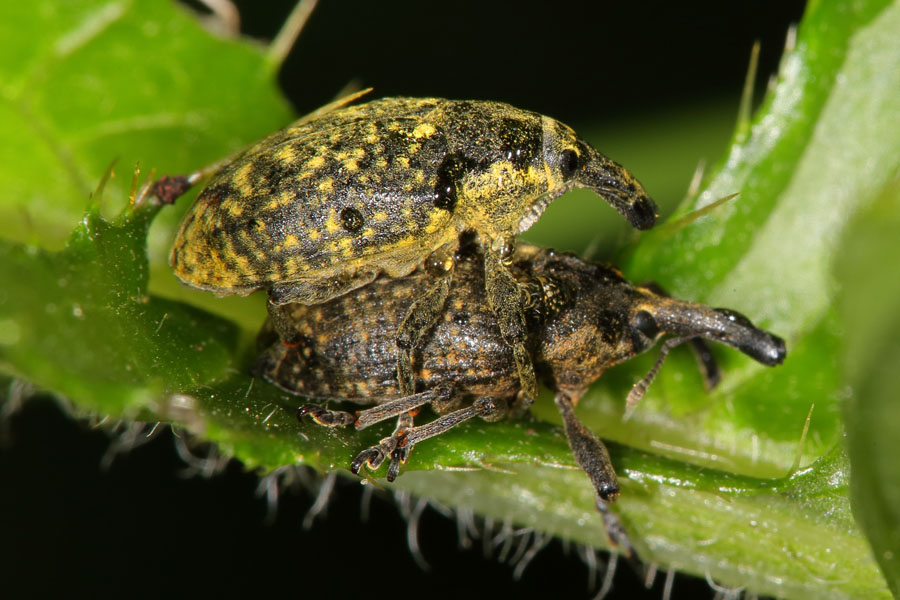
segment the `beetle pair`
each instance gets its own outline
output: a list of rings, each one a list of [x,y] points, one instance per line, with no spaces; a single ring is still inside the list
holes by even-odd
[[[551,200],[577,185],[594,189],[639,229],[653,225],[656,208],[638,183],[625,171],[554,120],[497,103],[398,98],[344,108],[270,136],[235,159],[213,178],[184,219],[170,259],[177,275],[188,284],[222,294],[268,290],[271,323],[261,336],[263,351],[256,371],[280,387],[307,397],[346,400],[374,406],[355,415],[308,404],[299,410],[324,425],[365,427],[396,416],[395,433],[358,455],[350,467],[356,473],[364,463],[375,470],[389,458],[388,480],[393,479],[415,445],[477,415],[491,421],[527,409],[536,395],[538,375],[553,388],[575,459],[590,478],[612,539],[628,543],[619,523],[606,508],[619,490],[606,448],[575,416],[574,403],[603,370],[648,349],[665,333],[688,339],[706,338],[730,344],[766,365],[780,364],[785,355],[784,341],[759,329],[737,313],[674,300],[649,287],[633,287],[617,271],[530,246],[515,247],[514,236],[530,226]],[[426,404],[441,416],[429,423],[414,427],[413,415]],[[650,380],[636,387],[635,400]]]
[[[381,273],[401,278],[425,262],[431,275],[397,330],[398,376],[403,393],[412,393],[412,351],[439,316],[450,289],[449,276],[461,233],[475,232],[484,248],[485,290],[503,337],[513,350],[526,404],[537,394],[533,367],[525,347],[525,296],[507,268],[515,248],[514,237],[531,226],[550,201],[576,186],[595,190],[639,229],[651,227],[656,219],[656,207],[632,175],[577,137],[570,128],[550,118],[499,103],[435,99],[389,98],[342,108],[271,135],[239,156],[215,175],[184,218],[170,260],[177,276],[190,285],[220,294],[244,294],[266,288],[273,322],[285,341],[291,344],[293,332],[285,307],[291,303],[318,304],[370,283]]]
[[[414,355],[416,393],[404,394],[396,380],[394,342],[400,320],[429,276],[423,269],[400,279],[383,278],[337,299],[315,306],[292,304],[288,315],[296,345],[284,345],[270,324],[259,337],[262,351],[255,372],[289,392],[315,399],[346,401],[375,406],[354,414],[310,404],[299,409],[322,425],[366,427],[397,416],[395,433],[358,455],[350,467],[356,473],[364,463],[374,470],[389,458],[388,481],[394,479],[413,446],[475,416],[492,421],[524,409],[515,363],[484,294],[483,254],[475,247],[464,246],[458,254],[454,279],[442,318],[425,334]],[[531,291],[527,322],[529,333],[525,344],[541,379],[553,389],[575,459],[590,478],[601,501],[614,500],[619,488],[604,445],[577,418],[572,408],[587,389],[606,369],[648,350],[665,334],[698,343],[707,378],[715,378],[711,356],[700,340],[709,339],[730,345],[765,365],[777,365],[785,358],[784,341],[758,328],[737,312],[673,299],[648,286],[633,286],[614,268],[590,263],[573,256],[522,244],[510,265],[511,274]],[[412,412],[427,404],[441,417],[424,425],[413,426]]]

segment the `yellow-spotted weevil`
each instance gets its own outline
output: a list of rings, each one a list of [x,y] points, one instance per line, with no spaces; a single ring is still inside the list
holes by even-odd
[[[254,372],[287,391],[309,398],[334,400],[373,406],[355,414],[312,404],[301,407],[299,415],[309,414],[321,425],[363,428],[397,416],[396,430],[377,445],[361,452],[349,467],[356,474],[364,463],[374,470],[389,458],[388,481],[393,480],[415,445],[475,416],[494,421],[527,408],[518,394],[521,386],[514,354],[505,340],[484,290],[483,258],[478,248],[464,245],[457,255],[456,281],[448,295],[442,316],[424,335],[413,356],[414,393],[406,394],[396,381],[395,341],[403,313],[413,304],[428,275],[420,269],[401,279],[380,278],[368,286],[316,306],[290,304],[286,313],[294,342],[287,346],[268,323],[260,335],[261,354]],[[607,506],[620,492],[605,446],[575,417],[574,406],[590,384],[610,367],[650,349],[663,335],[670,335],[661,357],[677,342],[691,341],[699,347],[698,357],[708,377],[715,378],[715,364],[704,339],[730,345],[763,364],[773,366],[783,362],[786,352],[783,340],[757,327],[737,312],[672,299],[651,286],[632,286],[616,269],[590,263],[576,257],[520,243],[509,270],[530,292],[526,348],[542,380],[557,393],[555,397],[575,459],[591,480],[612,541],[625,542],[624,532]],[[413,426],[413,416],[426,404],[441,416],[423,425]],[[635,388],[635,397],[643,393],[660,363]]]
[[[507,267],[514,253],[514,237],[531,226],[551,200],[575,187],[589,188],[602,197],[639,230],[654,225],[656,206],[632,176],[556,120],[498,102],[449,100],[434,98],[387,98],[353,106],[345,106],[272,134],[229,162],[213,177],[184,218],[169,258],[176,275],[189,285],[223,295],[268,290],[270,316],[286,342],[294,333],[283,306],[291,303],[318,304],[372,282],[381,273],[398,278],[425,264],[431,277],[418,279],[417,300],[404,308],[402,324],[396,327],[395,354],[401,391],[412,393],[411,358],[421,337],[439,318],[451,285],[454,255],[461,234],[474,231],[484,249],[486,299],[495,315],[503,340],[513,348],[523,398],[529,403],[537,390],[533,366],[526,348],[525,304],[528,298]]]

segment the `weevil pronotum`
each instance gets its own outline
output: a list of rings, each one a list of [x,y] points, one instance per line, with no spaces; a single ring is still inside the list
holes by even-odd
[[[320,425],[366,427],[397,416],[396,430],[376,446],[362,451],[350,465],[355,474],[363,464],[375,470],[389,457],[388,481],[393,480],[414,446],[476,415],[491,422],[527,408],[520,396],[515,356],[505,341],[484,291],[483,257],[476,247],[464,245],[457,255],[457,272],[441,318],[427,331],[413,356],[414,393],[406,394],[397,386],[394,347],[401,316],[414,301],[427,273],[420,270],[400,279],[380,278],[370,285],[317,306],[291,304],[286,312],[293,331],[291,346],[281,341],[269,323],[260,336],[261,354],[254,371],[281,388],[306,397],[351,402],[372,407],[353,414],[315,404],[302,406],[299,415],[310,414]],[[526,347],[540,377],[553,391],[576,462],[590,477],[612,538],[625,540],[607,506],[619,493],[616,476],[603,443],[578,420],[573,408],[588,386],[610,367],[650,349],[662,336],[670,335],[661,356],[676,342],[711,340],[730,345],[763,364],[779,365],[786,356],[784,340],[754,326],[747,318],[734,311],[673,299],[651,286],[633,286],[614,268],[590,263],[571,255],[521,244],[509,269],[530,293]],[[426,404],[441,416],[425,425],[413,426],[413,413]],[[660,363],[635,386],[632,401],[642,395]],[[705,372],[712,376],[714,364],[707,348],[701,348]]]
[[[423,334],[438,320],[450,288],[453,257],[462,232],[475,232],[484,248],[485,287],[503,339],[513,348],[523,398],[530,403],[537,389],[532,363],[526,347],[525,295],[507,267],[514,253],[514,236],[529,228],[552,200],[576,186],[593,189],[639,230],[654,225],[657,207],[631,175],[556,120],[498,102],[456,101],[434,98],[388,98],[341,108],[270,135],[228,163],[209,182],[185,217],[169,258],[177,276],[189,285],[221,294],[246,294],[262,288],[268,291],[270,315],[284,340],[295,334],[283,306],[289,303],[319,304],[372,282],[380,273],[399,278],[425,263],[433,279],[417,278],[419,300],[404,307],[403,324],[394,329],[398,378],[403,393],[413,392],[412,355]]]

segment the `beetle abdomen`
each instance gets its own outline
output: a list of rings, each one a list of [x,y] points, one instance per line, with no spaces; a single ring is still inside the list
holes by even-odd
[[[436,101],[396,99],[347,109],[296,128],[277,133],[256,145],[217,174],[197,199],[181,226],[170,260],[178,276],[191,285],[224,293],[249,291],[281,282],[327,277],[366,264],[397,274],[408,273],[430,250],[453,238],[457,233],[450,223],[453,213],[434,204],[439,165],[447,150],[440,119],[433,125],[428,117]]]
[[[341,397],[367,404],[399,395],[396,377],[396,342],[398,325],[424,283],[425,274],[420,272],[404,279],[381,278],[364,288],[316,306],[291,304],[291,321],[300,337],[297,346],[288,347],[275,340],[260,360],[257,369],[269,380],[290,391],[311,397]],[[414,355],[415,375],[419,387],[426,389],[449,385],[461,394],[512,396],[517,391],[518,381],[511,351],[503,341],[492,312],[484,300],[482,263],[463,262],[456,272],[454,289],[447,300],[443,316],[423,338]]]

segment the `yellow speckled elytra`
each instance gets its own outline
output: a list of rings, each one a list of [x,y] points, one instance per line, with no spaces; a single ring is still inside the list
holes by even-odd
[[[504,263],[514,250],[513,237],[530,227],[550,201],[573,187],[588,187],[600,195],[639,229],[651,227],[657,210],[638,182],[622,167],[606,158],[564,125],[548,117],[497,102],[448,100],[433,98],[390,98],[344,107],[284,129],[260,141],[222,168],[202,191],[182,223],[169,259],[178,277],[187,284],[219,294],[246,294],[259,289],[268,289],[270,310],[278,326],[280,306],[293,302],[321,303],[370,282],[381,272],[393,277],[404,276],[425,261],[441,267],[431,270],[452,272],[452,256],[462,232],[474,232],[485,249],[486,290],[506,341],[515,347],[526,396],[535,392],[530,360],[521,346],[525,336],[523,294]],[[439,315],[450,283],[443,277],[410,310],[399,340],[399,377],[411,387],[408,365],[411,348]],[[287,337],[290,328],[279,328]]]

